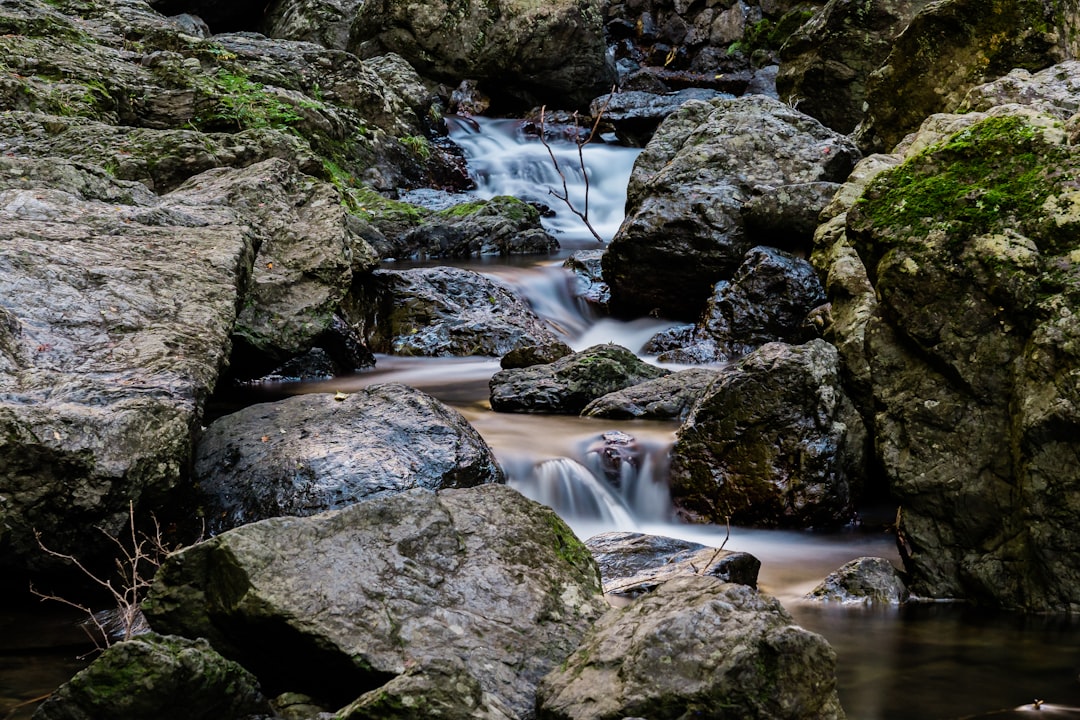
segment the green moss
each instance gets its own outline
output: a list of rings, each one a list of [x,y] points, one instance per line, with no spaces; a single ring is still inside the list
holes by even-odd
[[[430,145],[425,137],[418,135],[411,135],[400,138],[400,142],[414,154],[422,160],[428,160],[431,156],[431,150]]]
[[[427,216],[428,212],[422,208],[411,204],[386,198],[369,186],[345,187],[343,191],[346,204],[350,212],[376,222],[381,221],[408,225],[417,224]]]
[[[201,90],[215,99],[215,104],[210,111],[193,118],[192,123],[199,130],[237,130],[257,128],[269,128],[279,130],[286,130],[303,120],[300,109],[317,109],[322,106],[314,101],[291,102],[279,96],[262,84],[255,82],[243,71],[219,68],[217,72],[201,83]]]
[[[944,231],[958,241],[1002,227],[1017,226],[1023,233],[1043,215],[1042,203],[1066,181],[1071,181],[1072,175],[1063,170],[1068,155],[1064,149],[1047,141],[1042,130],[1017,117],[991,117],[910,159],[898,167],[881,175],[872,183],[857,204],[858,212],[877,228],[901,235],[926,234],[932,231]]]
[[[585,570],[593,565],[593,558],[587,547],[580,541],[569,527],[552,511],[548,511],[546,520],[553,533],[555,551],[558,556],[579,570]]]

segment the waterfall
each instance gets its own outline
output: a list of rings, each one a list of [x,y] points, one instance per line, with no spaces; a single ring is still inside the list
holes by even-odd
[[[628,178],[640,149],[596,143],[585,144],[579,159],[577,143],[569,139],[551,139],[548,144],[558,163],[558,172],[547,149],[539,139],[522,132],[523,121],[480,118],[461,118],[447,117],[451,139],[462,148],[467,159],[470,173],[478,186],[475,194],[485,199],[500,195],[510,195],[549,207],[553,214],[544,218],[544,227],[563,243],[594,239],[583,222],[569,210],[563,202],[551,194],[551,189],[562,194],[564,177],[570,202],[579,211],[585,211],[586,190],[586,172],[589,180],[588,213],[590,223],[607,242],[618,229],[624,216]]]

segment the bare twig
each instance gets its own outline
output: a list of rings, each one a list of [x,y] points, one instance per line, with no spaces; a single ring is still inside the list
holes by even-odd
[[[593,140],[597,132],[604,114],[617,87],[613,86],[604,104],[595,118],[589,133],[584,140],[575,132],[575,141],[577,145],[579,164],[584,179],[585,193],[583,211],[576,208],[570,199],[566,178],[552,149],[546,138],[546,105],[541,107],[539,135],[541,142],[547,151],[554,167],[561,180],[562,188],[562,194],[550,187],[549,193],[563,202],[573,214],[581,219],[595,239],[601,243],[605,242],[588,219],[589,205],[590,181],[583,155],[583,147]],[[575,129],[578,128],[578,114],[575,110],[573,116]]]
[[[726,534],[724,539],[718,548],[716,548],[705,567],[703,571],[696,573],[699,574],[708,570],[721,552],[723,552],[726,545],[730,537],[731,532],[730,515],[725,516],[726,528]]]
[[[8,720],[14,716],[17,710],[21,708],[41,702],[48,698],[52,693],[46,693],[46,694],[25,700],[16,704],[9,706],[7,710],[3,716],[3,720]]]

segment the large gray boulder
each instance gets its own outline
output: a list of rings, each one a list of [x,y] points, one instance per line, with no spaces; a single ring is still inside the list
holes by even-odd
[[[605,594],[622,598],[632,598],[651,591],[672,578],[685,575],[695,575],[716,577],[724,582],[740,584],[756,589],[760,560],[747,553],[708,547],[700,544],[673,538],[630,532],[607,532],[588,538],[586,544],[599,566]]]
[[[814,268],[808,261],[777,249],[761,246],[750,250],[730,281],[722,280],[716,284],[701,319],[690,333],[679,327],[653,337],[646,346],[647,352],[658,352],[660,362],[687,363],[708,363],[725,362],[742,356],[768,342],[778,341],[796,343],[813,338],[808,322],[810,312],[825,302],[825,294]]]
[[[885,63],[870,76],[866,92],[866,117],[857,131],[860,146],[871,151],[888,152],[933,113],[954,111],[971,88],[1002,76],[1017,68],[1036,71],[1077,56],[1080,50],[1080,6],[1073,0],[1038,2],[1011,0],[995,3],[991,12],[983,0],[944,0],[927,4],[911,21],[906,31],[897,36]]]
[[[180,482],[204,405],[227,358],[238,304],[255,255],[258,233],[228,206],[191,207],[180,196],[161,201],[140,184],[116,180],[100,170],[55,159],[37,160],[0,157],[0,547],[5,568],[40,567],[45,560],[33,536],[39,530],[53,550],[76,553],[87,562],[116,548],[97,529],[116,535],[129,523],[129,501],[140,514],[153,508]]]
[[[717,281],[730,278],[750,248],[763,243],[796,246],[809,240],[814,224],[778,219],[774,215],[815,217],[826,204],[833,188],[847,176],[859,154],[850,140],[777,100],[755,95],[730,100],[690,101],[666,119],[636,161],[628,189],[627,216],[603,258],[603,274],[611,289],[611,307],[614,312],[635,314],[656,311],[672,317],[696,321]],[[754,198],[783,195],[788,201],[772,208]]]
[[[34,720],[144,720],[149,717],[164,720],[244,720],[264,717],[272,711],[261,693],[257,679],[238,664],[223,657],[211,648],[206,641],[149,633],[116,644],[108,648],[87,667],[49,696],[33,714]]]
[[[216,420],[201,435],[195,452],[194,475],[211,532],[216,533],[250,522],[283,515],[306,516],[414,488],[437,490],[505,481],[489,446],[458,412],[416,389],[396,384],[371,386],[342,398],[331,394],[308,394],[251,406]]]
[[[492,82],[492,90],[547,102],[559,102],[570,106],[587,104],[590,99],[610,89],[615,79],[614,68],[607,62],[600,3],[595,0],[557,0],[542,5],[524,0],[452,3],[441,0],[437,2],[374,0],[362,3],[355,17],[349,49],[364,58],[392,51],[404,57],[424,74],[453,84],[465,78]]]
[[[581,416],[615,419],[631,419],[684,420],[693,406],[721,373],[716,369],[692,368],[642,382],[627,388],[606,394],[592,401],[582,409]]]
[[[523,300],[495,281],[476,272],[453,267],[435,267],[404,270],[377,270],[364,280],[363,286],[354,288],[355,298],[346,314],[350,322],[365,329],[365,336],[373,351],[405,356],[502,356],[514,349],[530,346],[557,343],[559,339],[546,323]]]
[[[1078,288],[1075,193],[1069,179],[1080,166],[1074,123],[1027,106],[1005,105],[988,112],[931,118],[907,144],[903,164],[877,175],[846,215],[845,237],[857,251],[879,302],[865,325],[865,349],[874,404],[875,447],[902,510],[899,533],[912,591],[920,596],[965,598],[984,603],[1031,610],[1066,609],[1078,602],[1080,536],[1069,509],[1080,478],[1074,464],[1080,388],[1075,380]]]
[[[596,566],[588,551],[553,511],[500,484],[436,493],[418,489],[307,518],[276,518],[238,528],[170,556],[155,579],[145,610],[153,628],[209,640],[214,647],[253,670],[267,688],[290,688],[343,704],[416,668],[456,659],[487,694],[518,717],[531,717],[536,683],[575,650],[582,636],[604,609]]]
[[[894,40],[929,0],[830,0],[823,8],[789,37],[780,51],[781,64],[776,80],[777,90],[781,98],[838,132],[851,133],[864,118],[868,78],[887,58]]]
[[[797,626],[778,601],[745,586],[725,583],[713,577],[687,576],[670,580],[622,609],[613,609],[603,616],[565,664],[544,678],[537,696],[537,720],[620,720],[631,717],[670,720],[701,715],[722,720],[837,720],[845,718],[836,693],[835,654],[824,638]]]
[[[607,344],[593,346],[585,350],[562,357],[549,364],[502,370],[493,375],[489,382],[491,408],[497,412],[515,412],[577,414],[590,402],[605,395],[651,380],[668,375],[670,371],[645,363],[630,351],[618,345]]]
[[[715,381],[678,432],[671,454],[670,484],[674,503],[683,514],[704,522],[801,527],[836,527],[850,522],[865,472],[863,465],[866,432],[861,418],[842,388],[838,354],[832,346],[819,339],[798,347],[772,342],[755,351]]]

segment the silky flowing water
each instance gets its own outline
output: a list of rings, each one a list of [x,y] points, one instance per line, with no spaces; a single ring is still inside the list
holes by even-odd
[[[460,410],[491,445],[514,488],[555,508],[582,539],[603,531],[624,530],[669,536],[750,553],[762,561],[759,588],[778,597],[801,625],[825,636],[837,652],[839,696],[851,720],[944,720],[956,718],[1080,717],[1080,621],[1068,616],[1030,616],[983,612],[948,603],[871,608],[813,604],[801,598],[829,573],[850,559],[866,555],[883,556],[898,564],[893,537],[883,529],[891,508],[863,508],[866,523],[837,533],[775,531],[680,524],[673,520],[665,475],[667,454],[678,424],[493,413],[487,403],[489,377],[499,369],[497,360],[485,358],[403,358],[379,356],[375,369],[331,381],[263,387],[246,400],[255,402],[296,393],[351,391],[374,383],[399,382],[418,387]],[[544,221],[565,248],[557,257],[503,264],[486,261],[469,264],[519,293],[577,349],[612,341],[636,351],[667,322],[648,318],[627,322],[595,317],[573,294],[574,280],[561,266],[561,260],[574,249],[600,247],[581,223],[546,188],[563,189],[544,145],[522,135],[515,121],[455,121],[454,137],[465,149],[482,198],[507,193],[548,205],[557,213]],[[0,612],[0,720],[12,705],[49,692],[82,666],[78,617],[65,609],[44,607]],[[588,145],[583,151],[590,178],[590,219],[603,237],[611,238],[621,221],[627,179],[637,151],[610,145]],[[602,433],[617,430],[633,437],[643,454],[639,472],[623,474],[617,491],[598,473],[593,450]],[[584,180],[574,142],[551,142],[575,207],[584,208]],[[13,710],[9,718],[30,718],[32,705]],[[1038,710],[1029,705],[1036,699],[1047,702]]]

